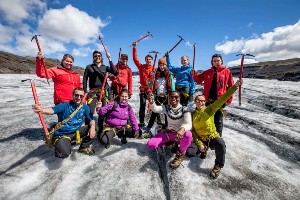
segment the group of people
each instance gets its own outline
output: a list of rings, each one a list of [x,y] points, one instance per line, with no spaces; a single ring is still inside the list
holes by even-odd
[[[76,141],[80,143],[79,152],[92,156],[95,152],[90,146],[96,137],[105,148],[109,148],[113,137],[118,136],[123,144],[127,143],[127,138],[140,138],[142,134],[141,128],[151,129],[157,119],[158,124],[164,124],[163,130],[151,137],[147,143],[148,149],[155,149],[165,145],[176,146],[177,151],[175,157],[170,164],[170,168],[178,168],[185,156],[199,156],[204,159],[209,148],[214,149],[216,156],[215,164],[211,171],[210,176],[214,178],[218,177],[221,169],[224,165],[226,149],[225,143],[222,138],[223,120],[223,108],[231,103],[233,94],[242,82],[238,81],[234,84],[232,74],[223,64],[222,56],[218,54],[212,55],[211,68],[199,74],[191,67],[188,55],[181,57],[181,67],[173,67],[170,62],[169,53],[165,53],[166,58],[158,59],[158,68],[152,65],[153,57],[149,54],[145,56],[145,65],[140,62],[137,55],[136,43],[133,43],[132,58],[139,72],[140,81],[139,94],[140,105],[139,112],[139,123],[137,120],[132,107],[127,103],[132,95],[132,72],[128,64],[128,54],[122,54],[117,64],[114,65],[108,52],[105,53],[109,61],[109,66],[104,65],[102,53],[98,51],[93,51],[93,63],[87,66],[84,73],[82,85],[80,79],[80,75],[72,67],[74,59],[70,54],[65,54],[59,66],[47,69],[43,68],[43,53],[39,51],[36,60],[36,73],[38,77],[52,79],[54,84],[54,107],[45,109],[41,104],[33,104],[32,109],[36,112],[41,112],[47,115],[57,114],[59,122],[65,121],[60,128],[54,131],[53,141],[55,156],[65,158],[70,155],[72,146]],[[200,84],[204,83],[204,94],[194,96],[196,83]],[[147,101],[148,99],[152,113],[146,127],[145,118]],[[186,105],[193,100],[197,109],[191,112]],[[98,115],[97,125],[93,117],[95,110]],[[164,113],[165,119],[161,119],[160,113]],[[107,82],[107,78],[111,80],[111,86]]]

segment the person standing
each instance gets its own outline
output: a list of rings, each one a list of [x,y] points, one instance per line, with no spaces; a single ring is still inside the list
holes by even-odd
[[[204,81],[204,89],[203,94],[206,99],[207,105],[211,104],[223,95],[234,83],[233,77],[229,69],[222,65],[223,61],[221,54],[215,54],[212,56],[211,63],[212,64],[211,68],[199,74],[194,70],[191,73],[194,79],[197,84],[202,84]],[[233,97],[232,95],[214,115],[214,122],[218,133],[222,136],[223,124],[223,108],[226,106],[231,104]]]
[[[108,52],[107,53],[106,55],[109,61],[110,66],[106,66],[103,64],[103,60],[102,53],[96,50],[93,53],[93,63],[89,65],[87,65],[84,73],[83,80],[83,88],[86,93],[88,92],[87,99],[87,103],[90,109],[91,113],[90,114],[92,118],[96,107],[96,103],[98,102],[100,92],[101,92],[102,85],[105,84],[105,85],[101,101],[103,105],[106,105],[108,101],[108,86],[107,82],[103,83],[106,73],[110,73],[114,75],[118,75],[118,72],[114,65]],[[103,128],[103,118],[99,115],[98,120],[99,133],[101,133]],[[89,92],[87,88],[87,87],[87,83],[89,86]]]
[[[133,60],[138,69],[139,73],[140,81],[140,88],[139,86],[140,94],[139,92],[140,99],[139,118],[139,126],[141,127],[145,126],[145,120],[144,122],[145,116],[146,106],[146,102],[148,94],[152,91],[148,84],[149,83],[151,78],[155,76],[155,71],[156,69],[152,64],[153,57],[149,54],[145,56],[145,64],[141,64],[137,56],[136,42],[132,42],[133,50]]]
[[[192,66],[190,65],[189,58],[188,56],[182,56],[181,58],[181,62],[182,66],[180,67],[176,67],[172,66],[170,62],[169,54],[167,51],[166,55],[167,65],[170,71],[175,74],[176,78],[176,85],[175,83],[176,91],[180,91],[181,100],[181,104],[187,106],[188,102],[192,101],[194,93],[195,93],[195,83],[193,78],[191,74]]]
[[[166,105],[158,106],[155,104],[153,95],[149,93],[149,98],[150,106],[151,110],[156,113],[164,113],[167,117],[167,127],[165,131],[158,133],[147,142],[147,147],[150,149],[155,149],[165,145],[170,142],[178,142],[179,146],[178,150],[174,159],[171,161],[170,166],[172,168],[178,168],[180,165],[183,159],[187,149],[190,145],[192,140],[192,135],[191,131],[192,126],[191,115],[187,107],[180,105],[180,95],[178,91],[172,91],[169,96],[170,98],[170,105]]]
[[[48,78],[52,79],[54,84],[54,103],[55,105],[60,103],[67,102],[68,102],[73,99],[72,96],[72,91],[76,88],[81,86],[80,74],[76,71],[72,69],[73,64],[74,60],[73,56],[69,54],[65,54],[62,59],[60,65],[47,69],[47,72],[49,76]],[[46,77],[46,73],[44,67],[42,67],[42,58],[44,58],[43,52],[38,52],[36,59],[36,75],[41,78],[45,78]]]
[[[85,104],[81,104],[84,97],[84,90],[81,88],[74,88],[72,95],[72,99],[71,101],[58,104],[51,108],[45,108],[40,104],[36,104],[32,105],[33,111],[37,113],[40,112],[43,114],[50,115],[57,114],[59,122],[61,122],[69,117],[75,110],[75,115],[68,120],[61,128],[55,131],[53,137],[53,141],[55,149],[55,156],[61,158],[67,158],[71,153],[71,142],[73,143],[78,135],[76,135],[76,131],[82,139],[78,152],[88,155],[94,155],[94,150],[90,146],[92,143],[95,136],[95,122],[90,116],[90,112],[89,107]],[[89,123],[89,126],[81,126],[85,116]]]
[[[133,93],[132,92],[132,71],[128,65],[127,66],[128,59],[128,55],[126,54],[121,54],[120,61],[115,66],[118,70],[118,75],[116,76],[110,76],[111,84],[111,91],[110,99],[119,95],[122,90],[123,89],[127,86],[129,94],[129,99],[130,99]]]
[[[196,96],[194,101],[196,106],[196,110],[192,112],[192,127],[193,141],[187,150],[186,156],[190,157],[194,157],[200,154],[201,160],[206,158],[208,148],[214,149],[216,157],[214,166],[209,175],[213,178],[217,178],[219,175],[222,167],[224,167],[225,161],[226,146],[224,140],[217,131],[214,122],[214,115],[230,97],[237,89],[242,82],[238,81],[230,88],[219,98],[213,103],[208,106],[205,105],[206,99],[203,94]]]

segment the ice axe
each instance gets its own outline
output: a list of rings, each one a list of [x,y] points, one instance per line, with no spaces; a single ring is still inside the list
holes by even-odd
[[[104,44],[103,40],[102,39],[100,36],[99,34],[99,39],[107,55],[107,50],[105,45]]]
[[[254,55],[250,54],[238,54],[235,56],[239,56],[242,55],[241,61],[240,72],[239,76],[239,80],[240,82],[243,76],[243,71],[244,57],[246,56],[250,56],[255,57]],[[239,106],[241,106],[241,85],[239,85],[239,89],[238,96]]]
[[[100,92],[100,96],[98,102],[101,102],[102,101],[102,97],[106,83],[107,78],[108,74],[109,73],[105,73],[104,80],[103,78],[102,86]],[[101,37],[100,36],[99,34],[99,39],[107,55],[107,53],[108,53],[103,41]]]
[[[184,40],[181,36],[178,35],[178,36],[180,39],[167,53],[171,53],[178,45],[178,44]],[[166,56],[165,54],[164,58]]]
[[[156,55],[160,53],[156,51],[151,51],[148,53],[154,53],[155,55],[154,60],[153,67],[155,67],[157,57],[158,56]]]
[[[196,43],[194,43],[193,46],[193,51],[194,49],[193,56],[193,64],[192,69],[194,70],[195,63],[196,49]]]
[[[45,64],[44,58],[41,59],[42,66],[44,69],[47,81],[49,85],[50,85],[48,72]],[[41,36],[39,35],[34,35],[31,40],[31,42],[34,38],[35,39],[38,49],[39,52],[41,52],[41,49],[37,36]]]
[[[146,35],[135,41],[132,43],[137,43],[146,38],[150,36],[153,37],[153,36],[148,30],[148,33]]]
[[[38,98],[36,90],[36,86],[35,85],[34,80],[30,79],[24,79],[26,80],[21,80],[21,82],[30,81],[31,83],[31,87],[34,99],[35,104],[39,104]],[[43,128],[44,132],[47,138],[49,135],[49,134],[44,118],[41,112],[38,112],[39,118]]]

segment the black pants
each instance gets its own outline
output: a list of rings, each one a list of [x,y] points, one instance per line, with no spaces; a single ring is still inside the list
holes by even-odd
[[[216,129],[220,136],[222,137],[223,123],[223,114],[221,110],[219,110],[215,113],[214,117],[214,121]]]
[[[114,128],[110,130],[106,131],[104,131],[100,134],[99,139],[100,143],[104,145],[105,146],[110,145],[113,137],[115,137],[115,133],[119,138],[134,138],[135,131],[130,127],[131,128],[123,127],[119,129],[118,128]],[[125,128],[125,132],[124,130]]]
[[[146,106],[146,102],[148,93],[144,91],[140,91],[140,95],[139,93],[140,99],[140,103],[139,116],[139,120],[140,124],[144,124],[145,120],[144,122],[145,116]]]
[[[156,117],[158,121],[162,120],[159,118],[161,118],[159,113],[152,112],[150,118],[150,119],[147,126],[148,128],[152,128],[152,127],[154,124]],[[158,97],[157,97],[155,102],[157,106],[158,105],[167,105],[168,103],[168,97],[166,96],[160,96]],[[165,115],[165,123],[167,122],[166,118],[167,118]]]
[[[75,133],[70,133],[72,134],[64,135],[68,137],[58,136],[54,135],[53,139],[55,142],[54,146],[55,148],[55,156],[61,158],[67,158],[71,153],[71,143],[75,143],[76,135]],[[86,148],[90,146],[92,144],[93,140],[88,135],[88,131],[89,133],[90,126],[82,126],[79,130],[82,141],[80,145],[80,148]],[[69,137],[70,139],[66,138]]]
[[[93,116],[95,111],[96,105],[98,101],[99,97],[99,92],[96,92],[90,91],[88,95],[88,99],[91,98],[92,98],[92,101],[87,103],[89,104],[88,105],[90,109],[90,115],[93,120]],[[101,133],[103,129],[104,117],[105,116],[98,116],[98,132]],[[102,99],[102,106],[105,106],[107,103],[106,99],[105,94],[103,94]],[[88,124],[87,119],[85,123],[87,126]]]
[[[115,98],[119,95],[119,92],[117,91],[120,91],[126,87],[122,87],[121,85],[111,85],[109,94],[108,98],[110,102],[112,100]]]
[[[181,87],[182,86],[177,86],[176,88],[176,92],[177,90],[180,94],[180,104],[186,106],[187,106],[188,103],[190,98],[190,93],[189,95],[190,90],[189,88]]]
[[[215,154],[216,158],[215,161],[215,165],[220,165],[218,166],[223,167],[225,163],[226,146],[224,140],[221,138],[213,138],[215,139],[211,139],[209,143],[208,142],[204,142],[205,145],[210,145],[208,146],[212,149],[215,149]],[[186,152],[186,156],[190,157],[194,157],[200,154],[200,152],[197,145],[193,142],[192,142],[190,146],[188,148]]]

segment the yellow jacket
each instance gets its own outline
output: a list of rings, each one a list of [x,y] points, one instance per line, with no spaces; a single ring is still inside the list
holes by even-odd
[[[203,145],[203,141],[207,141],[211,138],[219,138],[220,136],[216,129],[214,122],[214,115],[230,97],[237,89],[237,88],[234,84],[233,86],[229,88],[227,92],[225,93],[218,99],[212,104],[206,107],[204,106],[202,109],[193,111],[192,114],[192,128],[193,140],[197,146]]]

